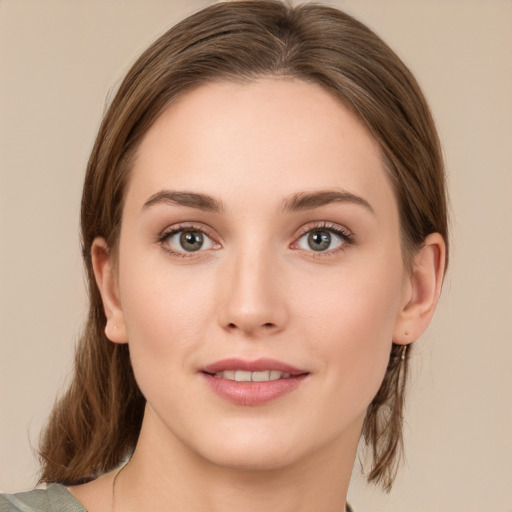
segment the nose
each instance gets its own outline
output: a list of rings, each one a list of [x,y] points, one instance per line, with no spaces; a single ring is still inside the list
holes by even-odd
[[[226,268],[220,279],[221,299],[220,303],[219,320],[223,329],[250,337],[257,337],[275,334],[282,331],[285,327],[288,319],[283,273],[280,271],[278,262],[271,251],[255,250],[247,250],[226,262]]]

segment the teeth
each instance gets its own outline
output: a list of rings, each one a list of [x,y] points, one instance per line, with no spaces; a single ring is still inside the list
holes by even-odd
[[[216,373],[214,377],[241,382],[264,382],[287,378],[290,378],[290,373],[287,373],[274,370],[260,371],[253,372],[240,370],[227,370],[225,371]]]
[[[252,372],[251,379],[253,381],[258,382],[262,382],[270,380],[270,371],[261,371],[257,372]]]
[[[251,372],[247,371],[245,371],[237,370],[235,373],[234,380],[240,382],[250,382],[251,380]]]

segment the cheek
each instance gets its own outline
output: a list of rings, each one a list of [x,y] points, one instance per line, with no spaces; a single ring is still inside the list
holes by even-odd
[[[336,395],[337,403],[344,406],[350,403],[364,411],[377,392],[384,377],[388,363],[394,327],[401,301],[402,267],[383,257],[382,263],[372,266],[361,262],[361,266],[351,266],[351,273],[342,271],[321,283],[309,283],[308,292],[299,289],[295,295],[299,297],[308,297],[307,301],[297,306],[303,311],[301,331],[308,332],[308,338],[313,339],[312,348],[314,358],[324,365],[322,369],[327,377],[325,385]]]
[[[190,356],[204,337],[205,322],[209,315],[212,302],[211,293],[206,283],[186,269],[175,272],[170,271],[169,266],[157,260],[144,261],[134,255],[126,259],[120,269],[121,299],[130,347],[130,353],[138,380],[143,372],[156,380],[157,376],[169,382],[173,371],[190,365]]]

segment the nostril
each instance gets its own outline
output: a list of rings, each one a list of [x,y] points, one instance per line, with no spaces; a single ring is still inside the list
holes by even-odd
[[[277,326],[275,324],[271,322],[268,322],[263,324],[260,326],[267,329],[274,328]],[[234,329],[238,329],[238,325],[232,322],[227,325],[228,329],[232,330]]]

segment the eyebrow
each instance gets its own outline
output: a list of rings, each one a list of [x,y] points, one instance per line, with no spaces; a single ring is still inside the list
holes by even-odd
[[[222,203],[209,195],[184,191],[182,192],[167,190],[162,190],[152,195],[143,205],[142,210],[144,210],[154,205],[163,203],[179,205],[216,213],[220,213],[225,210]]]
[[[299,193],[294,195],[283,203],[283,212],[293,212],[312,209],[336,203],[346,203],[358,205],[363,207],[373,214],[375,214],[374,210],[368,201],[359,196],[347,191],[317,191],[319,192],[305,193]]]
[[[347,191],[319,191],[310,193],[303,192],[295,194],[290,198],[285,200],[283,204],[283,212],[294,212],[312,209],[337,203],[350,203],[362,206],[372,213],[375,213],[368,201],[357,195]],[[164,203],[179,205],[198,209],[215,213],[222,213],[225,209],[222,202],[206,194],[182,191],[162,190],[152,195],[144,204],[142,209],[144,210],[154,205]]]

